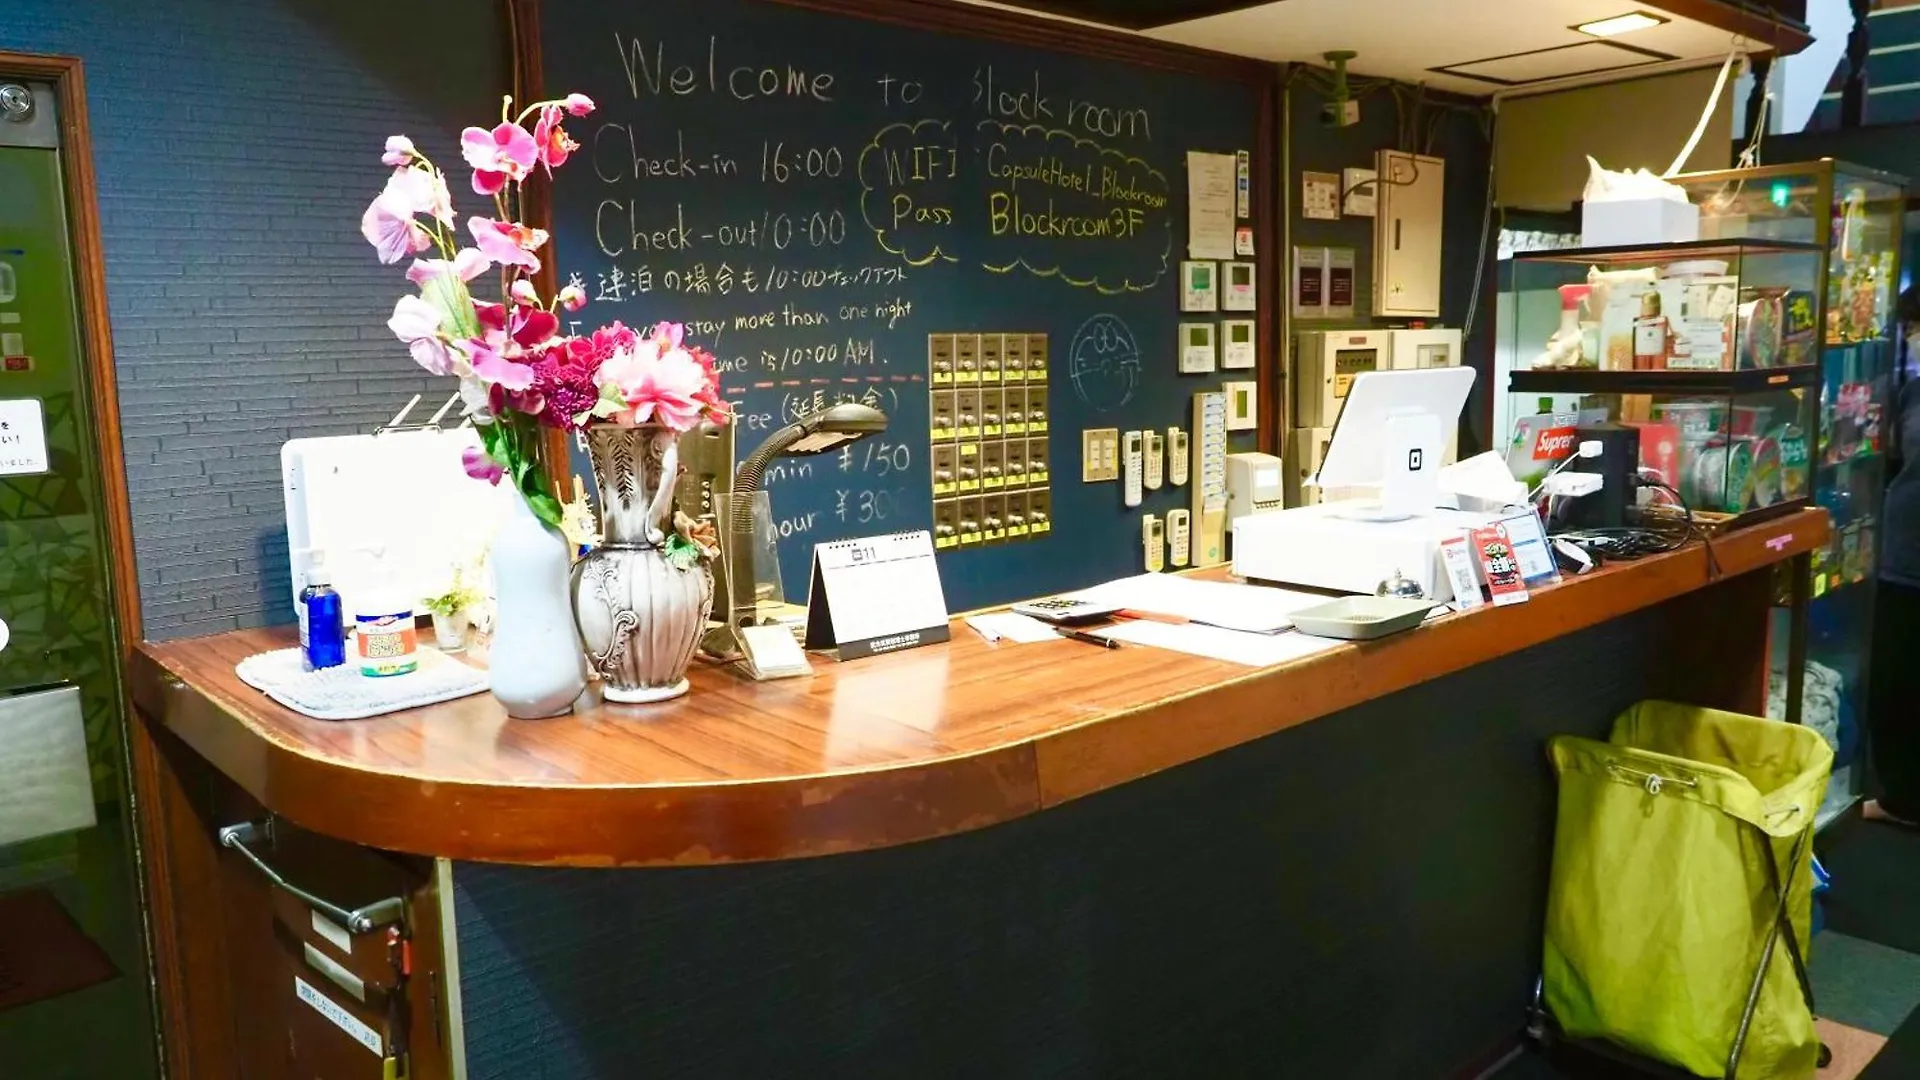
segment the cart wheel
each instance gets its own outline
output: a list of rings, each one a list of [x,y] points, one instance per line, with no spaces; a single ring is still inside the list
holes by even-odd
[[[1821,1042],[1817,1057],[1817,1067],[1823,1069],[1830,1066],[1833,1059],[1833,1055],[1831,1047]]]

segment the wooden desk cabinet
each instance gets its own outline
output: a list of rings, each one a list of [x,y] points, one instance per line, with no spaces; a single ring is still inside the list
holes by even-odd
[[[587,704],[570,718],[511,722],[487,696],[367,721],[325,724],[285,711],[233,679],[234,662],[283,639],[263,630],[144,647],[131,672],[137,711],[132,740],[169,1058],[176,1078],[341,1080],[388,1075],[386,1060],[351,1034],[405,1047],[411,1078],[819,1077],[1447,1076],[1515,1038],[1537,969],[1555,791],[1542,744],[1553,733],[1602,734],[1618,711],[1649,697],[1755,712],[1764,710],[1774,569],[1826,542],[1827,516],[1812,510],[1687,548],[1540,591],[1526,605],[1441,618],[1413,632],[1263,670],[1150,649],[1094,650],[1070,641],[993,648],[962,629],[949,644],[835,666],[821,660],[813,678],[755,685],[719,668],[696,669],[694,694],[658,707]],[[347,942],[218,838],[221,827],[271,817],[274,839],[257,854],[293,885],[344,908],[399,896],[399,919]]]

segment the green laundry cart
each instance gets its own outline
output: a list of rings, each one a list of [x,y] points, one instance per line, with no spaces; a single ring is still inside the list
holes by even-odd
[[[1816,1034],[1804,959],[1810,935],[1812,880],[1810,847],[1834,756],[1818,732],[1801,726],[1666,702],[1641,702],[1616,719],[1608,742],[1561,735],[1548,744],[1560,788],[1539,997],[1558,1031],[1574,1039],[1602,1041],[1699,1076],[1744,1080],[1800,1080],[1813,1077],[1823,1053]]]

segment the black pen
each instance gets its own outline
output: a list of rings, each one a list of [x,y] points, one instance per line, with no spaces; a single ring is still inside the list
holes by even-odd
[[[1109,638],[1103,637],[1077,630],[1059,627],[1055,627],[1055,632],[1065,638],[1108,649],[1116,649],[1120,647],[1119,643]]]

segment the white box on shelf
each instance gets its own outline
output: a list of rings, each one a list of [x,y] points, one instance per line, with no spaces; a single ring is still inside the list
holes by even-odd
[[[1700,216],[1698,207],[1689,203],[1656,198],[1584,203],[1582,209],[1582,247],[1609,247],[1694,241],[1700,238]]]

